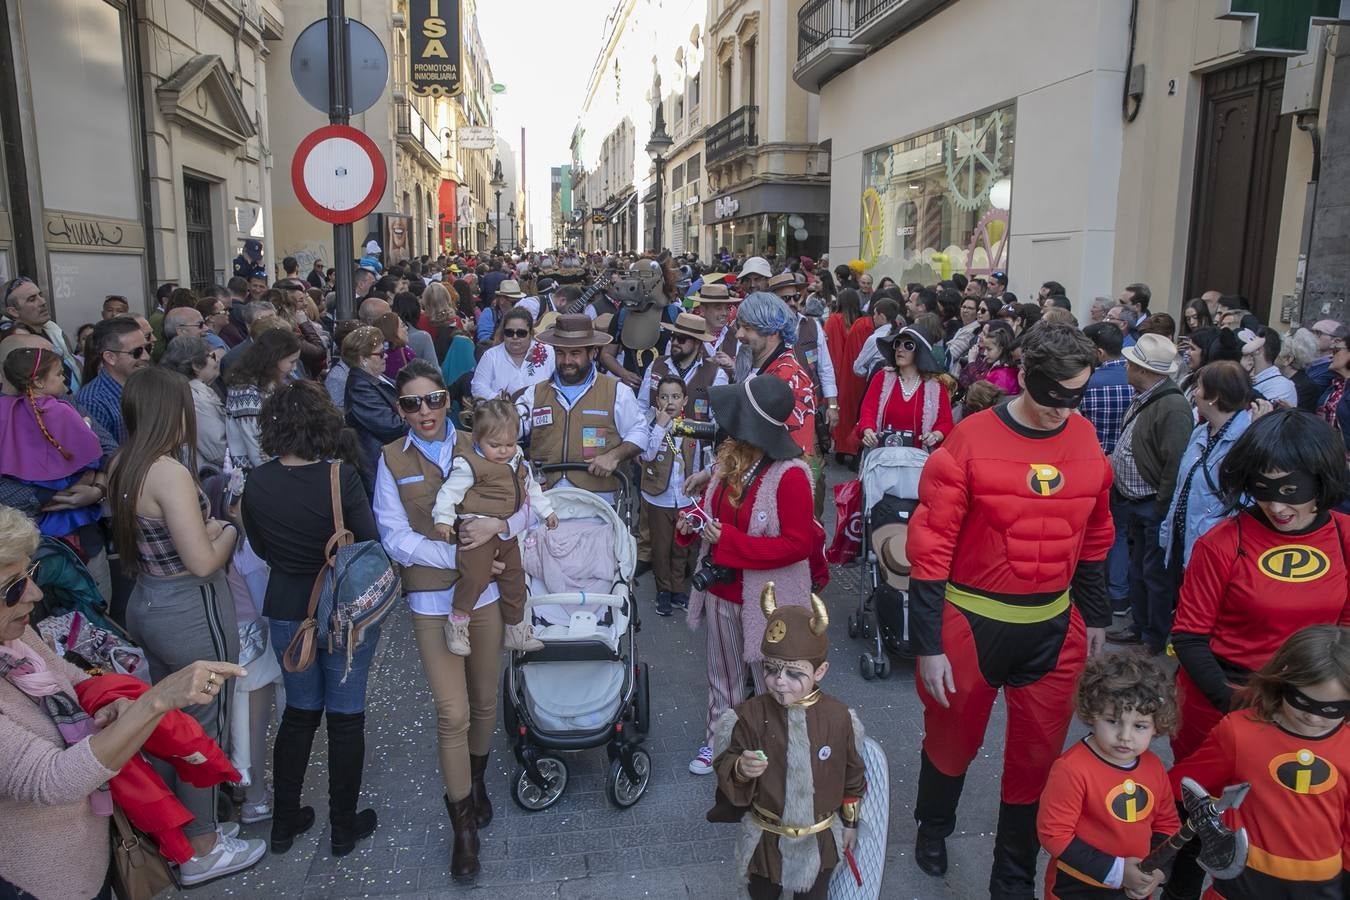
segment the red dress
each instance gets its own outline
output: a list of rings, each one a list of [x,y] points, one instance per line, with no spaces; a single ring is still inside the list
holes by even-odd
[[[906,401],[898,381],[889,397],[881,422],[883,428],[913,431],[916,439],[927,430],[939,431],[944,437],[950,435],[954,426],[948,393],[939,382],[937,416],[931,429],[923,428],[923,409],[925,394],[928,389],[923,382],[911,397]],[[878,412],[884,380],[884,370],[873,377],[866,390],[855,430],[859,439],[865,429],[879,430],[877,426]]]
[[[839,414],[838,422],[832,431],[833,446],[837,453],[856,455],[861,447],[855,429],[858,419],[858,409],[865,386],[864,380],[852,372],[853,362],[861,345],[861,340],[854,342],[853,331],[861,322],[870,325],[870,318],[862,316],[854,322],[852,330],[841,314],[836,313],[828,317],[824,324],[827,346],[834,369],[838,394]]]

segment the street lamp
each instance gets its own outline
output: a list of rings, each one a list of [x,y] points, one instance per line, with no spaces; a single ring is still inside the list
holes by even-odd
[[[658,96],[656,105],[653,130],[645,149],[653,159],[656,171],[656,198],[655,219],[653,233],[653,252],[660,253],[662,247],[661,234],[663,187],[663,175],[665,164],[664,154],[673,146],[673,140],[666,131],[664,119],[663,104]]]
[[[495,220],[497,249],[501,249],[500,221],[501,216],[500,203],[500,198],[506,182],[504,177],[500,158],[498,158],[495,163],[493,179],[491,179],[490,184],[495,190],[496,206],[496,222]]]
[[[516,214],[514,202],[511,202],[508,209],[508,218],[511,224],[511,249],[516,249],[518,245],[516,227]]]

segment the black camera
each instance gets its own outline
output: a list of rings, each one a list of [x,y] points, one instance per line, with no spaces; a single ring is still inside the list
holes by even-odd
[[[702,566],[691,576],[690,583],[695,590],[706,592],[712,585],[733,583],[735,579],[735,570],[730,567],[715,564],[706,559]]]
[[[715,439],[717,431],[716,422],[689,419],[682,417],[672,421],[670,431],[672,436],[711,442]]]
[[[877,433],[877,447],[917,447],[915,431],[911,430],[892,430],[888,429]]]

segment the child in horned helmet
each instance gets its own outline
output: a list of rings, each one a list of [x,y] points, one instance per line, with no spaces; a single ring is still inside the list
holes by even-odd
[[[828,670],[828,618],[823,602],[812,594],[810,606],[776,606],[772,582],[764,588],[760,604],[767,620],[761,645],[766,691],[724,713],[714,726],[714,768],[718,781],[717,804],[707,817],[712,821],[742,821],[744,830],[737,847],[737,866],[745,872],[751,900],[823,900],[827,895],[832,872],[856,841],[861,800],[867,788],[862,754],[863,728],[855,713],[841,701],[820,691],[819,684]]]

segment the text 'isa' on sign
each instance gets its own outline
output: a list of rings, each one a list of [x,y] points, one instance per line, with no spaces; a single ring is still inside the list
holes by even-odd
[[[461,0],[409,0],[409,33],[410,37],[409,78],[413,91],[419,95],[442,96],[457,96],[461,90]]]

